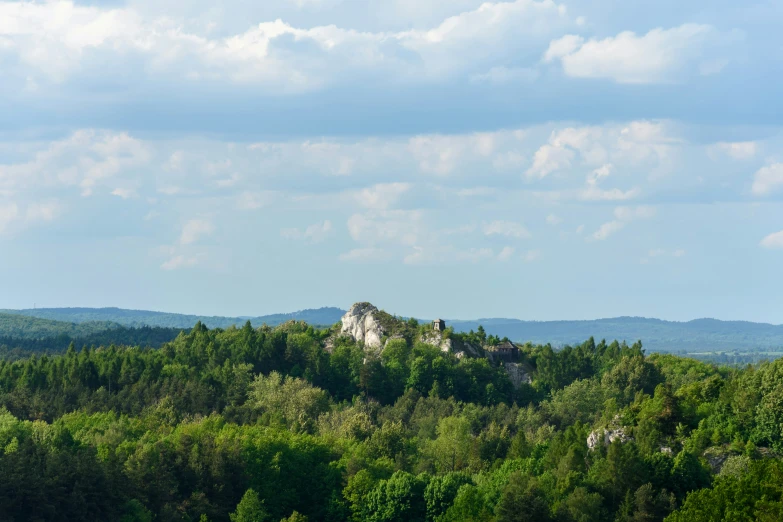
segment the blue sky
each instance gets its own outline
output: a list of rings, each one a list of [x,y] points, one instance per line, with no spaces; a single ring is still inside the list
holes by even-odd
[[[115,306],[206,314],[253,315],[367,300],[398,314],[460,318],[580,319],[637,314],[679,320],[706,316],[783,323],[783,82],[783,4],[777,1],[626,2],[606,0],[484,2],[471,0],[291,0],[275,2],[138,2],[0,2],[0,307],[63,306]]]

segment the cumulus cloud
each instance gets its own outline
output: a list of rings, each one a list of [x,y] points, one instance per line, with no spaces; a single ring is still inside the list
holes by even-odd
[[[509,246],[505,246],[500,252],[497,257],[499,261],[506,261],[510,260],[513,256],[515,252],[515,248]]]
[[[364,214],[354,214],[348,219],[347,224],[349,234],[355,241],[372,245],[386,243],[410,246],[416,245],[418,240],[422,237],[425,227],[423,223],[423,214],[417,210],[409,211],[395,210],[372,212]]]
[[[53,221],[60,215],[63,206],[57,201],[53,201],[32,202],[25,205],[14,202],[4,202],[0,199],[0,235],[11,234],[27,227]]]
[[[498,220],[488,223],[484,227],[484,234],[488,236],[497,235],[522,239],[526,239],[532,237],[532,235],[522,223]]]
[[[534,250],[529,250],[525,252],[523,258],[525,262],[532,262],[538,260],[541,256],[541,251],[536,249]]]
[[[770,234],[761,240],[760,245],[765,248],[772,249],[783,249],[783,229],[782,231]]]
[[[0,205],[0,233],[4,232],[9,228],[10,224],[18,219],[19,214],[19,210],[18,205],[14,203],[9,203],[11,204]]]
[[[296,228],[287,228],[281,229],[281,236],[290,239],[303,239],[313,243],[318,243],[324,241],[331,233],[333,229],[333,226],[330,220],[326,220],[310,225],[303,230]]]
[[[684,249],[668,250],[659,248],[648,250],[647,258],[643,258],[642,262],[645,263],[649,262],[650,259],[657,258],[680,258],[686,256],[686,252]]]
[[[107,185],[110,179],[149,163],[151,157],[149,146],[124,132],[120,133],[87,129],[74,132],[66,138],[53,141],[40,148],[29,161],[10,164],[0,165],[0,190],[11,192],[48,187],[79,187],[83,196],[90,196],[100,187]]]
[[[497,66],[484,73],[474,74],[471,78],[472,83],[486,83],[494,85],[518,84],[534,82],[540,75],[539,71],[533,68],[523,67],[513,67]]]
[[[395,205],[402,195],[408,192],[411,188],[411,184],[402,182],[390,183],[377,184],[371,187],[364,188],[354,193],[354,197],[361,206],[373,209],[387,209]]]
[[[635,197],[639,194],[640,190],[636,188],[624,191],[618,188],[610,189],[601,189],[598,186],[603,179],[609,176],[613,167],[611,164],[605,164],[590,173],[587,177],[586,182],[586,188],[580,194],[580,199],[587,201],[617,201],[631,199]]]
[[[543,179],[556,172],[586,165],[595,169],[588,177],[588,184],[595,186],[604,178],[609,175],[616,164],[622,164],[635,167],[648,166],[653,169],[661,168],[671,157],[675,148],[681,145],[681,141],[671,133],[668,122],[647,121],[641,120],[622,125],[610,124],[599,126],[570,126],[552,131],[546,143],[540,146],[534,155],[532,164],[525,173],[529,180]]]
[[[495,255],[493,250],[490,248],[472,248],[465,250],[459,250],[454,253],[454,258],[459,261],[466,261],[475,263],[484,260],[492,259]]]
[[[161,264],[161,269],[168,271],[176,270],[183,268],[192,267],[198,264],[198,257],[191,257],[183,255],[176,255],[168,260]]]
[[[720,142],[714,145],[711,149],[714,151],[719,152],[734,159],[743,160],[754,158],[758,151],[758,143],[751,141],[744,142]]]
[[[613,220],[614,221],[607,222],[601,225],[597,231],[593,233],[592,238],[595,240],[604,240],[613,234],[625,227],[625,223],[621,221]]]
[[[656,28],[641,36],[627,30],[613,37],[586,40],[579,36],[567,35],[552,41],[543,58],[547,62],[559,60],[566,75],[581,78],[608,78],[620,83],[639,84],[673,82],[688,74],[695,68],[705,75],[718,73],[726,62],[711,54],[710,50],[721,37],[710,25],[685,24],[678,27],[668,29]]]
[[[266,206],[272,203],[278,195],[272,191],[244,191],[237,196],[237,208],[244,210],[255,210]]]
[[[551,1],[517,0],[505,2],[487,2],[444,19],[429,28],[387,32],[360,31],[331,25],[302,28],[279,19],[264,21],[254,20],[247,30],[221,37],[214,36],[208,28],[173,16],[146,15],[138,6],[114,7],[85,6],[66,0],[54,0],[46,3],[0,2],[0,38],[6,51],[15,54],[21,64],[38,72],[35,76],[62,83],[74,75],[114,67],[116,63],[126,64],[149,76],[194,82],[222,80],[271,88],[289,93],[317,89],[365,74],[385,77],[392,81],[415,82],[454,74],[487,62],[499,53],[533,49],[563,29],[576,25],[564,8]],[[300,5],[325,5],[324,0],[292,0]]]
[[[134,189],[125,187],[118,187],[111,192],[112,195],[119,197],[122,199],[129,199],[136,196],[136,192]]]
[[[361,262],[382,261],[389,258],[389,253],[382,249],[381,248],[369,248],[361,248],[353,249],[340,255],[339,258],[341,261],[352,262]]]
[[[649,206],[628,207],[624,206],[618,207],[614,210],[614,215],[616,219],[602,224],[597,231],[590,236],[593,240],[601,241],[605,240],[612,235],[621,230],[629,223],[636,220],[653,218],[656,213],[656,208]]]
[[[757,195],[762,196],[767,195],[779,189],[783,184],[783,163],[774,163],[758,170],[755,175],[752,187],[752,192]]]
[[[214,232],[215,228],[214,224],[210,221],[206,219],[192,219],[184,224],[179,240],[180,245],[188,245],[196,242],[206,236],[210,235]]]

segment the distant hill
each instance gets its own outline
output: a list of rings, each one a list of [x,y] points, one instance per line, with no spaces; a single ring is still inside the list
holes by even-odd
[[[183,329],[145,326],[141,327],[128,327],[108,321],[90,321],[82,323],[76,323],[31,317],[17,314],[0,314],[0,359],[16,359],[35,354],[54,354],[64,352],[72,342],[78,348],[85,346],[105,346],[114,345],[151,347],[156,348],[176,338]]]
[[[699,319],[686,322],[677,322],[637,317],[620,317],[616,318],[581,321],[527,321],[492,318],[467,321],[452,321],[448,323],[460,332],[475,330],[481,324],[488,333],[521,342],[550,343],[555,346],[579,343],[592,336],[597,340],[626,340],[629,344],[641,339],[647,351],[684,351],[688,352],[779,349],[783,348],[783,325],[776,325],[738,321],[723,321],[711,319]]]
[[[0,313],[0,336],[22,339],[42,339],[65,335],[71,337],[84,337],[116,328],[121,325],[110,321],[99,321],[67,322],[23,315],[18,313]]]
[[[526,321],[514,319],[490,318],[471,320],[447,320],[447,324],[459,332],[475,331],[481,324],[489,334],[506,337],[518,342],[549,343],[555,346],[580,343],[589,338],[626,341],[630,344],[641,339],[647,351],[667,351],[704,352],[766,350],[776,351],[783,349],[783,326],[750,322],[701,319],[685,322],[677,322],[637,317],[620,317],[616,318],[580,321]],[[319,326],[331,325],[339,321],[345,311],[334,306],[288,313],[253,317],[204,316],[114,308],[53,308],[18,310],[0,310],[0,337],[38,339],[64,334],[73,338],[84,339],[120,327],[136,328],[148,326],[170,329],[170,333],[156,335],[155,340],[177,335],[178,329],[190,329],[198,320],[210,328],[225,328],[235,325],[240,326],[249,320],[256,327],[266,324],[274,326],[293,319]]]
[[[304,321],[310,324],[322,326],[331,325],[339,321],[345,311],[335,307],[326,307],[318,309],[308,309],[295,312],[253,317],[237,317],[203,316],[172,313],[114,308],[42,308],[19,310],[0,310],[0,313],[13,314],[73,323],[86,323],[95,322],[112,323],[129,327],[152,326],[171,328],[192,328],[199,320],[209,328],[226,328],[233,325],[241,326],[248,320],[257,327],[263,324],[274,326],[293,319]]]

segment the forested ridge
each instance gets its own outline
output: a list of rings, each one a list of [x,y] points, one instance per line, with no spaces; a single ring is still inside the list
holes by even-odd
[[[36,318],[14,314],[0,314],[0,359],[12,360],[35,355],[64,353],[71,343],[78,347],[89,346],[93,347],[114,345],[152,347],[156,348],[176,338],[183,329],[145,326],[137,327],[128,327],[110,322],[96,322],[74,323]]]
[[[700,319],[681,322],[639,317],[617,317],[591,320],[528,321],[504,318],[486,318],[471,320],[447,320],[455,331],[467,333],[480,325],[489,333],[521,342],[546,343],[559,346],[583,342],[587,337],[628,340],[644,339],[647,350],[693,354],[725,362],[754,362],[783,355],[783,325],[709,319]],[[21,310],[0,310],[0,336],[21,337],[4,327],[2,315],[27,316],[28,324],[32,318],[62,322],[58,330],[68,330],[80,324],[130,327],[155,327],[175,329],[190,329],[197,321],[211,328],[241,327],[248,319],[256,327],[266,324],[273,326],[292,320],[302,320],[314,325],[332,325],[346,312],[334,306],[254,317],[205,316],[113,308],[41,308]],[[30,332],[25,331],[25,335],[38,333],[39,327]]]
[[[0,362],[0,520],[243,521],[316,520],[339,521],[642,521],[783,520],[783,432],[783,361],[741,369],[721,367],[671,355],[645,355],[642,345],[588,340],[580,345],[556,350],[548,345],[521,345],[520,362],[532,369],[531,382],[514,387],[503,365],[486,357],[451,354],[423,341],[429,328],[411,320],[401,324],[377,355],[335,328],[319,329],[297,321],[276,327],[209,329],[200,323],[157,349],[119,346],[68,348],[67,353]],[[501,341],[480,331],[463,334],[446,331],[444,337],[489,347]]]

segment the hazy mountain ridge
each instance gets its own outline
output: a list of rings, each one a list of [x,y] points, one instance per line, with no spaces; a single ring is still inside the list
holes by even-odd
[[[581,343],[587,338],[634,341],[641,340],[647,349],[653,351],[717,351],[779,349],[783,346],[783,326],[745,321],[724,321],[706,318],[682,322],[640,317],[623,317],[588,320],[529,321],[509,318],[484,318],[473,320],[447,320],[447,324],[459,332],[475,331],[480,324],[488,333],[520,342],[549,343],[555,346]],[[65,333],[74,337],[84,337],[88,334],[120,326],[135,327],[143,326],[190,329],[198,320],[210,328],[227,328],[234,325],[240,326],[249,320],[256,327],[266,324],[274,326],[293,319],[321,326],[335,324],[346,312],[336,306],[254,317],[206,316],[114,308],[45,308],[21,310],[4,310],[0,313],[68,323],[59,330],[50,323],[27,322],[37,332],[54,331],[54,335]],[[19,329],[9,330],[0,323],[0,336],[31,338],[31,334],[21,333]],[[33,338],[43,337],[37,334]]]
[[[245,316],[239,317],[210,316],[139,310],[133,310],[110,307],[108,308],[43,308],[16,310],[0,310],[0,313],[12,314],[73,323],[107,322],[130,327],[153,326],[172,328],[192,328],[199,320],[209,328],[225,328],[235,325],[240,326],[249,320],[255,326],[266,324],[273,326],[291,320],[300,320],[315,325],[332,325],[346,312],[336,307],[325,307],[317,309],[308,309],[290,313],[284,313],[253,317]]]

